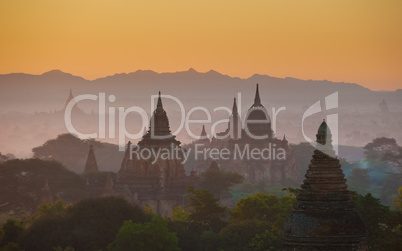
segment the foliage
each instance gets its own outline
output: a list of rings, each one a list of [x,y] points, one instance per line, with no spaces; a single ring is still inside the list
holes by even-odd
[[[7,245],[9,243],[18,243],[20,240],[25,230],[25,228],[22,221],[12,219],[8,219],[6,223],[2,226],[1,230],[0,243],[0,247]],[[10,251],[12,246],[13,248],[15,245],[10,244],[8,248]]]
[[[402,186],[400,187],[399,187],[398,191],[398,195],[394,195],[393,198],[393,205],[395,209],[401,212],[402,212]]]
[[[219,231],[219,236],[217,240],[220,240],[215,245],[219,244],[219,248],[223,250],[237,250],[239,251],[244,250],[244,251],[252,249],[254,245],[252,241],[256,235],[264,233],[266,229],[270,229],[271,228],[270,224],[264,221],[252,220],[248,220],[246,221],[236,222],[232,222],[223,228]],[[207,244],[207,245],[211,246],[211,243]]]
[[[271,226],[275,226],[279,229],[282,229],[286,216],[292,209],[295,201],[295,197],[289,195],[278,198],[277,196],[270,194],[270,195],[258,193],[257,194],[248,196],[244,199],[240,199],[236,204],[236,207],[231,211],[230,218],[231,221],[236,222],[251,220],[256,220],[268,222]]]
[[[236,191],[239,193],[244,194],[255,194],[257,192],[257,188],[256,187],[253,183],[247,182],[246,182],[235,186],[234,189]]]
[[[384,137],[380,138],[375,139],[364,147],[366,156],[369,159],[380,159],[392,163],[401,173],[402,169],[402,147],[399,146],[394,138],[389,138]]]
[[[358,211],[362,214],[362,217],[365,223],[368,234],[369,248],[371,250],[398,250],[401,244],[402,239],[397,237],[401,235],[398,231],[398,225],[401,225],[402,223],[401,215],[394,212],[390,211],[389,207],[382,205],[379,199],[374,198],[370,193],[364,196],[356,194],[352,197]]]
[[[402,182],[402,173],[394,174],[396,173],[389,173],[384,180],[384,183],[381,194],[381,201],[386,204],[388,205],[392,204],[392,194],[397,195],[398,188],[401,186]]]
[[[150,218],[151,218],[156,215],[155,212],[155,208],[153,205],[152,207],[148,206],[144,206],[144,210],[143,208],[145,214]]]
[[[52,202],[47,203],[43,203],[38,206],[35,214],[28,221],[28,223],[31,223],[45,217],[52,217],[63,216],[69,206],[65,204],[63,200],[58,200],[54,203],[50,203]]]
[[[21,251],[20,247],[19,247],[18,243],[10,242],[8,243],[0,249],[2,251]]]
[[[12,210],[19,210],[22,212],[33,212],[41,202],[42,190],[47,180],[53,197],[61,199],[69,203],[72,203],[87,197],[85,190],[85,184],[81,177],[75,173],[68,170],[58,162],[54,161],[48,161],[37,159],[16,159],[0,164],[0,189],[2,192],[0,199],[0,204],[6,204],[13,205]],[[7,206],[1,208],[2,211],[7,210]]]
[[[172,212],[172,217],[171,219],[175,221],[187,222],[189,219],[189,213],[184,210],[181,206],[177,206]]]
[[[258,251],[268,251],[281,250],[282,248],[282,232],[274,228],[270,230],[266,229],[264,233],[256,235],[255,237],[252,241],[252,245],[255,246],[253,250]]]
[[[224,220],[226,208],[218,204],[219,199],[214,196],[213,194],[206,190],[197,190],[192,187],[189,187],[186,192],[189,199],[189,205],[192,209],[189,217],[191,221],[202,226],[203,229],[218,231],[224,224]]]
[[[122,198],[114,197],[90,199],[81,201],[67,208],[63,214],[59,215],[53,215],[53,217],[42,217],[32,223],[32,224],[27,230],[21,243],[21,247],[27,251],[32,250],[51,250],[55,247],[65,247],[70,246],[78,250],[92,250],[105,249],[109,243],[111,243],[115,237],[124,220],[130,220],[141,223],[147,221],[148,217],[137,207],[130,204]]]
[[[56,139],[52,139],[47,141],[41,146],[33,148],[32,151],[35,158],[48,159],[52,159],[57,160],[64,164],[69,168],[75,171],[80,170],[80,166],[84,166],[82,162],[86,157],[88,152],[89,146],[88,142],[80,139],[74,135],[70,134],[60,134]]]
[[[356,191],[360,194],[366,194],[367,190],[369,187],[371,182],[368,170],[356,167],[352,169],[351,173],[348,177],[347,181],[348,181],[349,190]]]
[[[118,146],[106,143],[99,142],[92,139],[82,140],[75,136],[69,133],[58,135],[57,139],[52,139],[47,141],[41,146],[36,147],[32,149],[35,158],[46,159],[53,159],[59,161],[68,168],[78,173],[83,172],[89,149],[89,145],[93,145],[100,170],[117,171],[117,169],[110,167],[116,167],[115,163],[121,161],[125,153],[118,151]]]
[[[222,243],[221,236],[216,232],[211,230],[207,230],[207,231],[202,232],[201,238],[202,246],[202,250],[211,250],[222,251],[225,249],[222,249]]]
[[[250,195],[236,203],[236,207],[231,211],[229,223],[217,233],[212,231],[207,231],[203,233],[202,238],[205,250],[236,250],[240,251],[247,250],[279,250],[281,246],[282,236],[281,230],[283,227],[286,214],[291,210],[295,199],[293,196],[287,195],[280,198],[274,195],[270,195],[258,193],[254,195]]]
[[[0,164],[5,162],[9,160],[15,159],[15,156],[13,154],[9,153],[4,155],[0,152]]]
[[[202,229],[200,226],[189,221],[183,221],[179,220],[167,219],[167,221],[168,227],[171,232],[173,232],[177,233],[178,241],[178,247],[182,250],[189,250],[194,251],[199,250],[203,250],[202,248],[201,241]]]
[[[295,196],[297,196],[300,192],[301,189],[299,188],[285,187],[287,188],[283,188],[282,191],[287,191],[291,194]]]
[[[176,234],[169,231],[165,222],[158,216],[154,216],[151,221],[143,224],[139,223],[134,223],[130,220],[124,222],[117,235],[114,241],[109,245],[108,250],[114,250],[118,251],[123,250],[137,250],[146,251],[150,250],[154,251],[161,250],[173,251],[180,250],[177,245],[178,241]]]
[[[54,251],[75,251],[75,249],[73,247],[69,246],[67,246],[67,247],[63,249],[63,248],[60,247],[54,248]]]
[[[257,193],[273,194],[279,197],[280,197],[291,194],[295,195],[298,193],[292,193],[298,190],[298,188],[285,188],[282,186],[268,186],[264,187],[263,192],[259,190],[263,190],[259,186],[259,184],[263,182],[265,180],[261,179],[257,184],[257,185],[255,185],[251,183],[243,183],[232,187],[231,191],[233,198],[231,199],[235,202],[239,201],[241,199],[245,198],[250,195],[253,195]]]
[[[236,185],[234,184],[239,184],[244,180],[243,176],[235,172],[229,172],[211,169],[209,169],[201,174],[201,178],[199,186],[200,189],[207,190],[213,194],[218,195],[223,192],[227,192],[231,186]]]

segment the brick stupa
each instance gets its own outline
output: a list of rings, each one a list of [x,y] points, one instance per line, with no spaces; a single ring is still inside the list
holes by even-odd
[[[320,150],[315,150],[303,183],[292,212],[287,215],[283,239],[283,250],[287,251],[314,250],[368,250],[367,245],[367,238],[365,226],[360,214],[356,209],[351,199],[351,194],[347,189],[346,180],[338,160],[332,147],[332,135],[325,121],[320,126],[317,135],[317,148]]]

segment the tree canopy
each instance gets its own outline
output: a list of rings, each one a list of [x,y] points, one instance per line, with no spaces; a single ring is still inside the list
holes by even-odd
[[[109,171],[117,171],[118,166],[114,163],[119,163],[123,157],[124,153],[119,151],[118,150],[118,146],[112,144],[99,142],[93,139],[82,140],[74,135],[68,133],[59,135],[57,138],[48,140],[41,146],[36,147],[32,149],[35,158],[46,159],[53,159],[62,163],[69,169],[79,173],[83,172],[90,145],[93,145],[100,170]]]
[[[114,241],[108,246],[108,250],[113,251],[129,250],[148,251],[160,251],[164,250],[169,251],[176,251],[180,250],[178,247],[178,240],[176,233],[170,232],[167,226],[166,222],[164,222],[160,216],[154,216],[150,222],[142,223],[134,223],[130,220],[124,222],[117,235]]]
[[[219,195],[220,193],[229,191],[229,188],[236,184],[240,184],[244,180],[243,176],[235,172],[231,172],[221,171],[218,169],[209,169],[201,174],[201,179],[199,184],[199,188],[204,190],[208,190],[210,192],[215,195]]]
[[[206,190],[199,190],[189,187],[186,192],[189,199],[189,206],[191,207],[190,216],[189,215],[190,220],[202,226],[203,228],[211,230],[217,230],[221,228],[224,223],[224,219],[227,208],[219,205],[219,199],[214,196],[213,194]]]
[[[135,206],[130,205],[128,202],[121,198],[115,197],[106,197],[104,198],[88,199],[79,202],[67,208],[63,214],[48,214],[34,221],[27,230],[22,241],[22,246],[26,251],[33,250],[53,250],[54,247],[66,247],[71,246],[78,250],[94,250],[105,249],[114,239],[118,231],[126,219],[136,223],[141,223],[145,222],[149,219],[142,210]]]
[[[379,159],[393,164],[399,172],[402,172],[402,147],[398,145],[395,139],[391,138],[381,137],[382,138],[377,138],[373,140],[374,141],[369,143],[364,147],[365,151],[365,154],[368,159]]]

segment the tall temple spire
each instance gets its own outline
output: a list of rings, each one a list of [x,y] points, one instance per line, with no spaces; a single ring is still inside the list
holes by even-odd
[[[159,90],[159,95],[156,108],[154,111],[150,121],[150,127],[148,133],[147,131],[147,135],[154,137],[155,136],[162,136],[171,137],[169,122],[166,111],[163,108],[161,97],[161,93]]]
[[[256,92],[254,102],[254,106],[259,106],[261,105],[261,101],[259,91],[259,85],[257,82],[256,88]]]
[[[203,125],[201,133],[199,138],[197,142],[200,143],[201,143],[205,145],[210,143],[210,141],[206,132],[205,127],[204,125]]]
[[[75,98],[74,97],[72,93],[72,89],[70,88],[69,94],[64,103],[64,107],[66,107],[71,100]]]
[[[256,86],[256,91],[255,96],[254,103],[247,112],[245,122],[244,124],[246,133],[245,136],[250,137],[259,136],[269,138],[274,138],[273,132],[271,128],[271,120],[269,115],[265,107],[261,103],[259,91],[259,83]]]
[[[207,138],[207,134],[205,128],[205,126],[203,125],[200,137],[203,139],[203,138]]]
[[[96,159],[93,148],[92,144],[91,143],[90,148],[88,154],[87,160],[85,166],[84,173],[94,172],[98,172],[98,167]]]
[[[157,104],[157,109],[162,109],[163,111],[163,107],[161,97],[161,93],[159,90],[159,94]]]
[[[238,112],[237,103],[237,101],[235,97],[234,99],[232,111],[232,115],[230,116],[228,130],[232,130],[231,133],[231,137],[235,139],[237,139],[240,137],[241,131],[241,124]]]
[[[316,250],[367,250],[367,240],[365,226],[352,201],[350,192],[347,189],[346,180],[342,170],[338,159],[327,154],[319,148],[314,152],[299,193],[296,197],[297,200],[293,207],[294,209],[286,218],[283,240],[283,250],[287,251]],[[317,131],[317,141],[318,145],[329,142],[330,130],[324,120]]]
[[[164,143],[164,145],[173,143],[176,144],[180,144],[180,142],[176,140],[174,135],[171,134],[168,117],[166,112],[163,108],[161,97],[161,93],[159,90],[159,95],[156,108],[153,112],[150,121],[149,126],[149,130],[144,134],[142,138],[137,144],[141,147],[160,144]]]
[[[235,97],[234,100],[232,111],[232,115],[238,115],[238,111],[236,99]]]

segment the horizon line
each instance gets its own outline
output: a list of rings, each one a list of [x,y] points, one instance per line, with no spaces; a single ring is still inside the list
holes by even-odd
[[[187,70],[181,70],[168,72],[158,72],[154,70],[148,69],[147,70],[139,69],[129,72],[123,72],[111,74],[105,76],[92,79],[87,78],[64,71],[60,69],[53,69],[46,71],[41,74],[28,73],[24,72],[20,72],[0,73],[0,76],[16,74],[22,74],[36,76],[41,76],[53,72],[59,72],[64,74],[68,74],[74,77],[78,77],[84,80],[89,81],[94,81],[123,74],[127,75],[132,73],[143,72],[152,72],[158,74],[158,75],[163,74],[171,74],[189,72],[193,72],[201,74],[206,74],[210,72],[214,72],[220,75],[229,77],[233,79],[237,79],[246,80],[251,78],[257,75],[262,76],[266,76],[271,78],[282,79],[295,79],[305,81],[325,81],[333,83],[339,83],[357,85],[367,89],[371,91],[382,92],[394,92],[402,89],[402,88],[395,89],[391,90],[373,90],[368,87],[364,86],[364,85],[353,82],[344,82],[334,81],[326,79],[305,79],[293,77],[278,77],[272,76],[267,74],[255,73],[250,76],[246,78],[239,77],[235,76],[231,76],[227,74],[224,74],[213,69],[211,69],[205,72],[198,71],[191,67]]]

